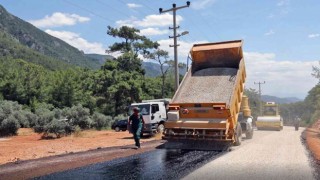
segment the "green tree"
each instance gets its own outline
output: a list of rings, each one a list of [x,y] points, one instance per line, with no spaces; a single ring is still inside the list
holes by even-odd
[[[125,26],[118,28],[113,28],[108,26],[107,34],[114,37],[122,40],[121,42],[117,42],[109,47],[109,52],[119,52],[123,54],[115,59],[116,60],[107,61],[95,75],[94,85],[95,87],[93,93],[98,96],[97,105],[102,111],[104,113],[108,115],[114,116],[125,113],[129,104],[133,102],[137,102],[141,101],[143,89],[144,74],[145,74],[144,70],[141,65],[142,61],[137,55],[147,54],[150,50],[159,46],[158,43],[152,41],[144,36],[139,35],[139,30],[137,29]]]
[[[2,59],[0,62],[1,72],[4,72],[0,76],[0,90],[3,95],[3,98],[7,100],[18,101],[19,103],[27,105],[32,107],[35,101],[45,101],[47,94],[45,86],[46,78],[45,80],[46,74],[46,70],[41,66],[26,62],[26,61],[18,59],[19,60],[13,59],[9,61]]]
[[[107,34],[113,37],[122,39],[124,41],[120,42],[117,42],[112,45],[109,47],[111,52],[114,52],[119,51],[123,53],[132,52],[134,56],[138,56],[139,53],[144,54],[148,53],[149,48],[150,49],[156,48],[160,45],[156,42],[154,42],[144,36],[140,35],[139,34],[140,30],[137,29],[132,27],[124,26],[121,27],[117,29],[118,28],[113,28],[110,26],[108,26]]]
[[[312,71],[311,75],[317,79],[318,79],[320,83],[320,67],[314,66],[312,67]],[[320,61],[318,62],[319,64],[320,66]]]
[[[156,61],[160,66],[161,76],[162,81],[161,92],[161,97],[164,98],[165,82],[167,74],[172,66],[173,65],[172,61],[169,61],[169,55],[167,51],[159,49],[156,49],[154,52],[147,54],[143,57]]]
[[[255,89],[249,88],[250,89],[245,89],[245,90],[244,94],[248,97],[249,101],[249,105],[251,110],[252,116],[256,119],[258,115],[259,117],[260,108],[260,104],[259,95],[257,91]]]

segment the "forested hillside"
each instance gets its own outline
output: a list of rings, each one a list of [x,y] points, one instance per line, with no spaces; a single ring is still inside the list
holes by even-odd
[[[266,102],[276,102],[278,104],[282,104],[293,103],[297,102],[302,101],[302,100],[295,97],[288,97],[282,98],[274,96],[266,95],[262,95],[262,100]]]
[[[96,69],[100,67],[99,63],[93,60],[89,57],[85,56],[85,54],[79,50],[71,46],[65,42],[46,33],[30,24],[11,14],[6,11],[3,6],[0,5],[0,32],[5,33],[7,37],[13,39],[18,43],[38,52],[43,55],[48,56],[57,60],[58,61],[62,61],[66,63],[82,67],[92,68]],[[5,52],[15,57],[15,52],[8,50],[7,52],[5,48],[0,50]],[[30,59],[25,59],[26,61],[35,62],[37,61],[35,57],[30,57]],[[1,44],[2,48],[7,46],[6,41],[2,41]]]
[[[152,52],[158,43],[151,41],[145,37],[137,35],[138,30],[133,28],[125,27],[114,29],[110,27],[109,32],[116,36],[120,36],[125,32],[130,33],[138,38],[127,41],[138,46],[136,48],[132,45],[117,46],[112,50],[124,53],[117,58],[105,62],[101,68],[97,70],[72,66],[65,66],[65,64],[33,51],[29,48],[17,43],[11,37],[7,38],[7,34],[3,33],[2,40],[10,46],[4,46],[9,52],[0,50],[3,54],[0,57],[0,100],[14,101],[19,103],[21,106],[13,105],[5,101],[0,104],[2,106],[0,111],[4,111],[4,116],[0,116],[0,135],[11,134],[15,134],[19,127],[32,127],[38,132],[62,132],[62,134],[67,134],[73,132],[77,126],[82,129],[94,127],[99,128],[110,126],[110,119],[113,117],[126,114],[128,106],[133,102],[139,102],[144,99],[149,99],[167,97],[173,96],[173,79],[168,77],[163,86],[162,84],[161,77],[145,77],[145,71],[142,67],[142,60],[137,57],[140,53],[148,51]],[[75,115],[78,123],[62,122],[57,120],[66,117],[73,120]],[[29,116],[30,118],[25,118],[24,114],[34,114]],[[133,47],[128,49],[122,47]],[[9,128],[11,131],[5,131]]]
[[[15,39],[10,35],[5,32],[0,31],[0,55],[1,59],[8,59],[6,60],[15,59],[23,59],[26,61],[36,64],[40,65],[48,69],[53,70],[65,69],[69,67],[72,67],[73,65],[64,62],[64,61],[44,55],[25,46],[21,44]]]

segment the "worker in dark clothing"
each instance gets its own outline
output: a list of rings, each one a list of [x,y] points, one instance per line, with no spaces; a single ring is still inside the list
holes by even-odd
[[[300,124],[301,119],[297,116],[296,116],[294,120],[294,122],[295,130],[298,131]]]
[[[139,112],[140,111],[139,108],[135,107],[134,109],[133,107],[133,113],[129,118],[128,126],[129,125],[131,124],[131,128],[133,136],[135,141],[135,146],[136,144],[137,148],[140,148],[140,136],[142,129],[143,128],[145,123],[143,117]]]

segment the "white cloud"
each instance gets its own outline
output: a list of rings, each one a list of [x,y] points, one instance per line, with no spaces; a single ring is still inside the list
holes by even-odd
[[[281,6],[279,7],[284,6],[288,6],[290,4],[290,0],[280,0],[279,2],[278,0],[277,6]]]
[[[270,30],[263,35],[268,36],[275,34],[275,33],[272,29]]]
[[[271,13],[272,14],[270,14],[266,17],[271,19],[275,17],[275,15]]]
[[[127,3],[128,8],[138,8],[142,7],[142,5],[133,3]]]
[[[318,34],[310,34],[309,33],[308,38],[316,38],[320,37],[320,34],[316,33]]]
[[[139,34],[146,36],[150,36],[159,35],[168,34],[169,32],[169,30],[167,29],[161,30],[158,28],[148,28],[144,29],[141,29]]]
[[[244,52],[244,56],[246,67],[247,76],[246,83],[246,88],[252,88],[257,89],[258,87],[253,83],[260,81],[267,81],[262,87],[262,94],[270,95],[274,95],[280,97],[297,97],[303,99],[307,94],[310,89],[316,85],[318,81],[311,76],[312,70],[312,66],[318,66],[318,61],[282,61],[276,60],[276,54],[272,53]],[[207,41],[190,42],[182,41],[178,41],[179,46],[178,47],[178,54],[179,62],[183,62],[186,63],[187,57],[191,48],[193,44],[202,43],[207,43]],[[165,40],[159,40],[160,48],[169,52],[170,59],[173,59],[173,48],[168,46],[173,44],[173,39],[167,39]]]
[[[272,53],[245,52],[244,57],[246,65],[247,78],[246,85],[247,88],[253,88],[258,89],[257,85],[254,85],[254,82],[263,81],[267,81],[262,87],[262,94],[273,95],[281,97],[292,97],[304,98],[309,90],[317,84],[317,80],[311,76],[312,68],[313,65],[318,65],[318,61],[281,61],[275,60],[276,55]]]
[[[190,6],[192,8],[198,10],[207,8],[211,6],[212,4],[216,2],[216,0],[199,0],[192,2]]]
[[[70,14],[58,12],[56,12],[51,15],[51,16],[46,15],[43,19],[33,20],[28,21],[35,26],[41,28],[56,27],[65,26],[69,26],[74,25],[77,23],[81,23],[85,22],[90,21],[90,18],[86,17],[83,17],[76,14]]]
[[[124,25],[132,27],[140,26],[138,27],[160,27],[172,25],[172,15],[168,13],[163,13],[165,14],[161,14],[157,15],[156,14],[152,15],[149,15],[144,18],[145,19],[140,20],[135,17],[131,17],[130,19],[124,20],[120,20],[116,21],[116,24],[119,26],[124,26]],[[182,16],[178,15],[176,16],[176,20],[178,24],[183,20]]]
[[[278,8],[279,6],[280,13],[281,15],[285,15],[289,13],[291,11],[290,4],[290,0],[279,0],[277,4]]]
[[[207,41],[198,41],[194,42],[178,41],[178,44],[181,46],[178,46],[178,57],[180,62],[182,62],[186,63],[187,58],[191,48],[194,45],[192,44],[205,43],[209,42]],[[160,48],[169,52],[169,55],[172,60],[174,56],[173,47],[171,47],[169,46],[173,44],[173,39],[167,39],[163,40],[159,40],[158,43],[160,44]]]
[[[93,42],[89,42],[85,39],[80,36],[81,35],[73,32],[65,31],[56,31],[48,29],[44,31],[45,32],[64,41],[72,46],[73,46],[79,49],[79,50],[83,50],[86,53],[92,53],[103,54],[105,53],[105,49],[101,43]]]

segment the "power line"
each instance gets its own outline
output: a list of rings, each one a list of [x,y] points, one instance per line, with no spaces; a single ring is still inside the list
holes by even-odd
[[[210,31],[214,33],[219,40],[221,40],[221,38],[218,34],[214,29],[212,25],[210,24],[212,23],[206,22],[206,21],[203,16],[200,15],[200,19],[203,21],[203,25],[204,24],[210,28]]]
[[[145,7],[147,7],[152,13],[153,14],[149,14],[144,11],[137,11],[137,12],[145,17],[152,15],[156,15],[156,9],[153,9],[149,6],[143,3],[139,3],[141,4]],[[120,2],[126,6],[127,6],[127,3],[122,0],[119,0]],[[160,23],[163,22],[159,19],[155,19],[153,20]]]
[[[152,11],[152,13],[158,10],[156,9],[154,9],[146,4],[145,4],[141,2],[141,4],[142,4],[150,10],[151,13]],[[152,2],[154,1],[150,1],[148,2]],[[123,0],[119,0],[121,1]]]
[[[187,25],[189,28],[187,29],[191,29],[191,27],[194,29],[197,29],[192,32],[197,32],[201,34],[201,36],[205,38],[206,39],[208,39],[207,33],[206,33],[200,28],[199,27],[195,22],[194,24],[194,20],[193,22],[191,15],[188,19],[189,22],[191,22],[192,26],[189,26]],[[199,38],[195,39],[198,41],[199,41]],[[192,35],[191,35],[192,37],[194,36]]]
[[[154,13],[158,10],[157,9],[153,9],[149,6],[145,4],[141,3],[139,4],[141,4],[145,7],[150,10],[151,13],[156,14]],[[146,16],[151,15],[149,14],[148,14],[144,11],[137,11],[137,12]],[[127,3],[122,0],[118,0],[125,5],[126,7],[128,3]]]
[[[126,14],[120,11],[116,8],[114,8],[111,6],[109,5],[111,4],[108,4],[102,1],[98,0],[95,1],[98,2],[101,4],[106,6],[107,7],[112,9],[122,15],[124,14]],[[129,15],[129,17],[130,17],[130,16]]]
[[[67,0],[64,0],[65,3],[66,1],[66,3],[78,8],[82,10],[90,13],[106,21],[114,23],[115,21],[113,20],[100,15],[88,9],[78,5]]]

